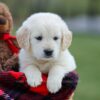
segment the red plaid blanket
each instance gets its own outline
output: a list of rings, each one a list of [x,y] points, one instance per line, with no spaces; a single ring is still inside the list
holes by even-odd
[[[0,100],[63,100],[68,99],[71,94],[72,94],[75,89],[77,85],[78,80],[78,76],[76,72],[75,71],[70,73],[64,77],[62,84],[62,87],[60,91],[55,94],[53,94],[49,93],[46,87],[46,82],[47,76],[45,75],[42,76],[43,80],[43,82],[41,86],[34,88],[35,87],[31,87],[27,84],[25,75],[23,73],[19,72],[10,71],[8,72],[0,72]]]

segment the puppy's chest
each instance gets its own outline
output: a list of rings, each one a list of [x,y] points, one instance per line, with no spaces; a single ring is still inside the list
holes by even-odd
[[[38,64],[37,66],[42,73],[48,73],[50,69],[52,66],[52,64],[50,63],[46,63],[44,64]]]

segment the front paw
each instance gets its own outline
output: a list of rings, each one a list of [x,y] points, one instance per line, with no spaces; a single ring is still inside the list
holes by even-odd
[[[36,75],[34,74],[27,77],[27,82],[30,86],[35,87],[39,86],[39,84],[40,86],[42,82],[42,78],[41,75]]]
[[[49,91],[49,92],[54,93],[58,92],[61,88],[62,86],[62,81],[58,79],[54,78],[55,79],[51,78],[48,78],[47,83],[47,87]]]

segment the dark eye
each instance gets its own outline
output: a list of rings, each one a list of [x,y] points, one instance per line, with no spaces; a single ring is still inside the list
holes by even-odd
[[[52,39],[57,40],[58,40],[58,36],[57,38],[56,36]]]
[[[36,39],[40,41],[44,38],[42,36],[40,36],[36,37]]]

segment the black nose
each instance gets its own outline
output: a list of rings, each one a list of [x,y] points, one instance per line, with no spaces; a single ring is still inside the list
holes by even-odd
[[[49,49],[45,50],[44,51],[45,55],[48,57],[52,56],[53,50],[47,50]]]
[[[0,18],[0,23],[1,25],[5,25],[6,23],[6,19],[4,18]]]

